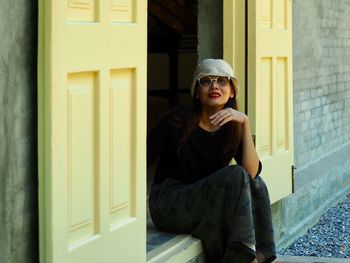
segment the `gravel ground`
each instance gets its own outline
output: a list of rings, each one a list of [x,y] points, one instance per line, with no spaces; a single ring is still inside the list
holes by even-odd
[[[333,207],[324,215],[320,218],[318,223],[308,230],[307,234],[300,238],[288,247],[282,250],[278,251],[278,255],[303,256],[323,257],[342,258],[350,258],[350,194],[348,194],[344,200]]]

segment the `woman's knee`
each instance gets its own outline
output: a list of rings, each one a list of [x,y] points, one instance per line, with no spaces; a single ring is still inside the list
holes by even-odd
[[[250,184],[253,195],[258,197],[267,195],[268,197],[268,190],[266,185],[263,179],[259,176],[258,176],[254,178],[256,179],[251,180],[251,182]]]
[[[234,179],[242,180],[247,181],[249,181],[249,175],[248,173],[243,166],[237,165],[229,165],[231,166],[227,166],[231,169],[231,173],[230,173]]]
[[[237,165],[230,165],[224,168],[228,171],[225,174],[225,183],[231,185],[235,186],[239,186],[243,184],[247,184],[249,181],[249,175],[245,169],[241,166]]]

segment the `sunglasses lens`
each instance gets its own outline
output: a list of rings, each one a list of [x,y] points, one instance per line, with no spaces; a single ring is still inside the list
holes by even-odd
[[[213,83],[211,82],[215,80],[220,87],[223,87],[227,85],[229,81],[230,80],[226,77],[220,77],[222,76],[217,77],[213,77],[213,78],[209,76],[204,76],[200,78],[199,77],[198,81],[200,85],[200,86],[204,87],[208,87]]]
[[[200,78],[199,77],[199,81],[198,79],[200,85],[203,87],[207,87],[211,85],[211,78],[208,76],[204,76]]]
[[[219,85],[219,86],[223,87],[227,85],[228,83],[228,78],[226,77],[218,77],[217,82]]]

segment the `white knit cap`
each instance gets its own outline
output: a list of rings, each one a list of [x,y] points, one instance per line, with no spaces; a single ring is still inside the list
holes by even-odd
[[[230,78],[234,85],[235,96],[237,96],[238,92],[238,81],[234,74],[232,67],[225,61],[221,59],[206,59],[197,65],[197,66],[194,73],[193,81],[191,87],[191,95],[194,96],[194,92],[197,80],[201,77],[204,76],[208,75],[217,76],[225,76],[229,78]]]

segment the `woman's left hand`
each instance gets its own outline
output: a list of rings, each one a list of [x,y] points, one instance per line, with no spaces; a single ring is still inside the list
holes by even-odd
[[[247,115],[232,108],[226,108],[222,110],[209,117],[213,125],[218,126],[216,125],[222,126],[228,122],[232,121],[244,124],[248,119]]]

